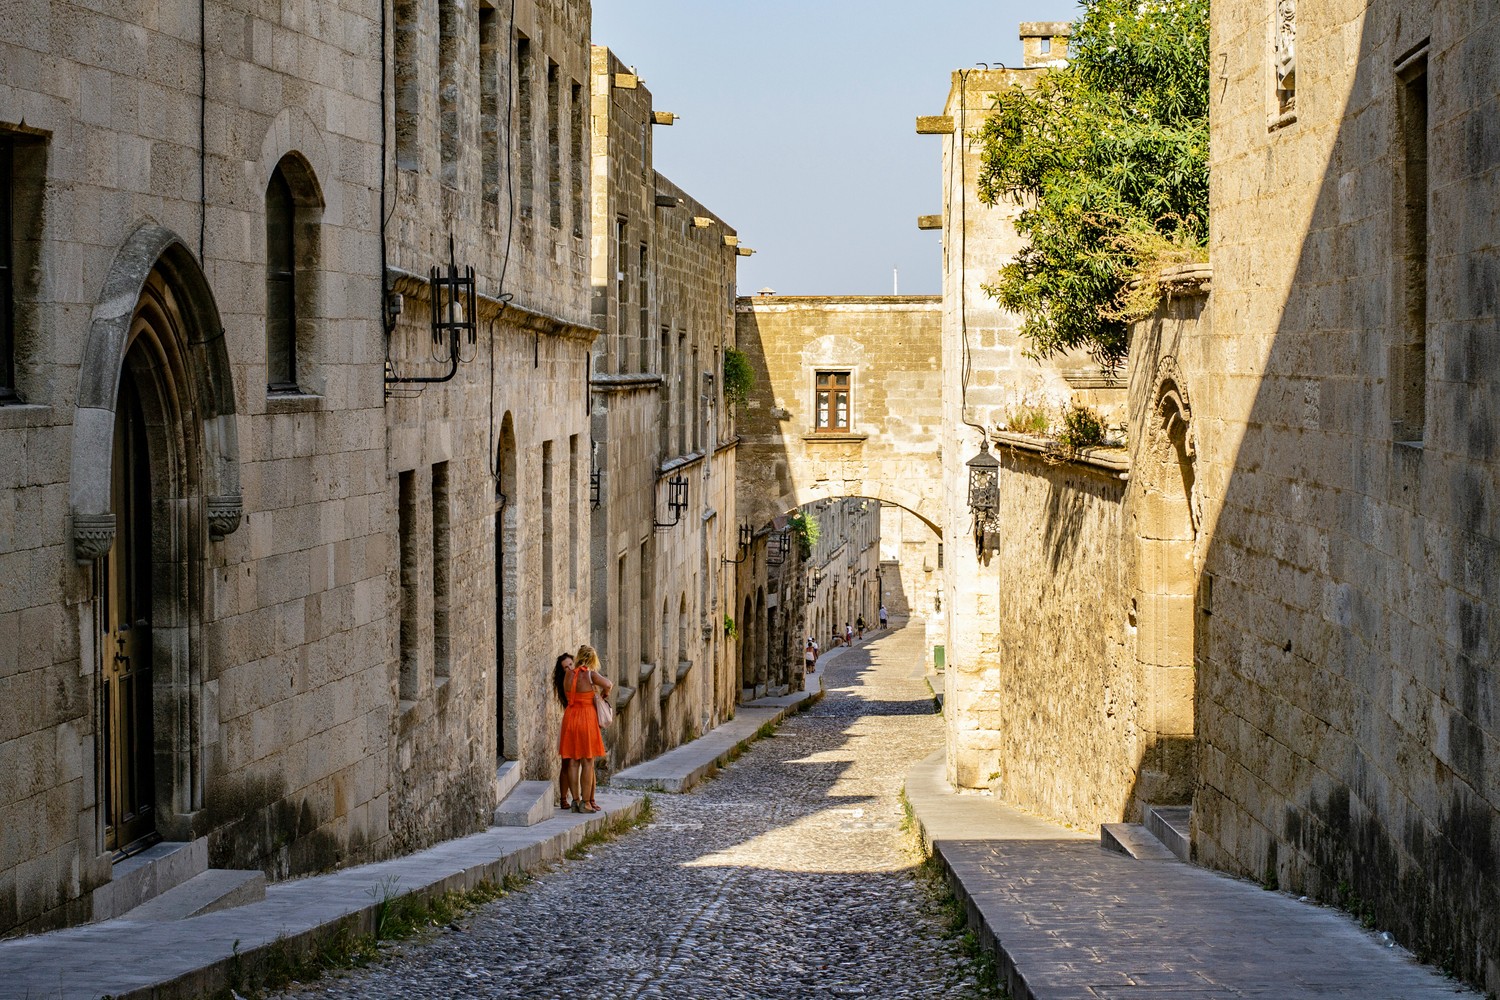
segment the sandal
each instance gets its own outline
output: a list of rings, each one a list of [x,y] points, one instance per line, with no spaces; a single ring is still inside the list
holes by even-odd
[[[598,813],[604,811],[592,800],[590,800],[581,811],[588,813]]]
[[[585,811],[581,801],[574,801],[570,807],[570,811],[576,813],[581,813]]]
[[[565,811],[570,811],[571,805],[569,801],[566,798],[558,800],[557,805],[558,810]]]

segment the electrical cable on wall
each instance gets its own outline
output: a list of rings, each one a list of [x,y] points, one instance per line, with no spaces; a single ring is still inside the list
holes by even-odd
[[[506,124],[505,163],[507,198],[507,230],[496,296],[501,305],[502,314],[505,306],[515,297],[504,289],[512,245],[516,214],[514,190],[514,118],[515,59],[510,57],[507,61],[506,88]],[[502,472],[496,437],[495,413],[496,373],[495,326],[498,321],[498,315],[488,323],[490,347],[489,357],[488,412],[488,456],[490,473],[496,484],[497,495],[502,496],[499,487]],[[516,25],[516,0],[511,0],[506,45],[511,46],[514,42]]]

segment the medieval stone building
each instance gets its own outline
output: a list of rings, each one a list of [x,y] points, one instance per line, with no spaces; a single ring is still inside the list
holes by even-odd
[[[592,307],[594,323],[603,331],[593,351],[593,472],[596,492],[591,539],[593,574],[592,627],[608,672],[620,682],[611,750],[613,764],[628,764],[694,737],[729,717],[737,698],[734,640],[724,622],[736,614],[736,594],[754,592],[756,563],[730,563],[744,554],[735,515],[736,435],[722,377],[725,350],[733,346],[733,299],[739,240],[734,230],[653,168],[652,129],[672,124],[673,115],[653,109],[651,92],[611,51],[597,46],[592,52],[593,238]]]
[[[755,613],[757,654],[744,667],[745,690],[774,689],[800,670],[806,637],[815,636],[825,651],[837,630],[861,615],[874,624],[883,597],[908,612],[914,593],[925,586],[933,615],[940,611],[929,599],[941,541],[938,485],[941,446],[941,299],[936,296],[780,296],[768,291],[738,299],[736,339],[758,379],[739,423],[742,440],[737,502],[749,526],[769,529],[787,560],[771,568],[765,613]],[[778,540],[788,514],[799,510],[819,520],[822,538],[808,555]],[[884,568],[878,543],[888,522],[903,529]],[[927,634],[928,661],[943,637],[932,629]],[[923,629],[936,620],[923,611],[913,619]]]
[[[1497,85],[1491,59],[1500,19],[1464,4],[1377,2],[1355,5],[1303,2],[1213,6],[1212,265],[1189,265],[1165,276],[1157,316],[1132,328],[1125,391],[1086,385],[1059,365],[1070,395],[1118,413],[1124,446],[1086,451],[1063,460],[1007,426],[1002,409],[974,409],[975,391],[1005,359],[978,358],[967,386],[948,386],[950,428],[973,425],[971,442],[947,458],[951,531],[983,521],[956,579],[991,581],[954,612],[949,672],[950,774],[959,785],[990,787],[1032,810],[1079,825],[1157,815],[1156,804],[1181,804],[1181,832],[1194,860],[1339,905],[1354,906],[1421,954],[1494,991],[1500,984],[1496,897],[1500,826],[1493,663],[1500,639],[1496,581],[1496,375],[1482,360],[1495,325],[1493,187],[1500,145],[1487,139]],[[966,461],[984,438],[997,445],[997,511],[981,518],[967,493]],[[950,287],[945,299],[976,349],[972,291]],[[948,272],[987,275],[1007,253],[999,242],[983,260]],[[959,336],[946,338],[950,362],[964,349]]]

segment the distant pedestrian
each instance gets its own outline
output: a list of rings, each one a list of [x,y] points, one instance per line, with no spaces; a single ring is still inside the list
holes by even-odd
[[[857,617],[856,622],[857,637],[863,641],[866,624],[862,614]]]
[[[847,620],[844,629],[844,640],[846,645],[852,645],[854,640],[854,634],[852,626]]]
[[[888,616],[886,607],[882,604],[879,610],[879,618],[880,628],[883,632],[888,626]]]
[[[816,644],[813,639],[809,637],[804,651],[805,673],[811,673],[815,671],[818,656]]]

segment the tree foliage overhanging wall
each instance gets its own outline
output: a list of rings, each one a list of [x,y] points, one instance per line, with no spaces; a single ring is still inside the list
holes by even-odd
[[[1050,71],[1030,88],[1015,87],[996,96],[993,113],[978,135],[982,158],[978,196],[989,205],[1005,198],[1023,206],[1016,227],[1028,244],[985,289],[1006,308],[1023,314],[1029,354],[1040,358],[1071,349],[1086,349],[1104,368],[1117,368],[1125,359],[1127,326],[1139,307],[1130,293],[1129,281],[1172,264],[1206,259],[1208,224],[1208,0],[1085,0],[1085,14],[1073,29],[1068,66]]]

